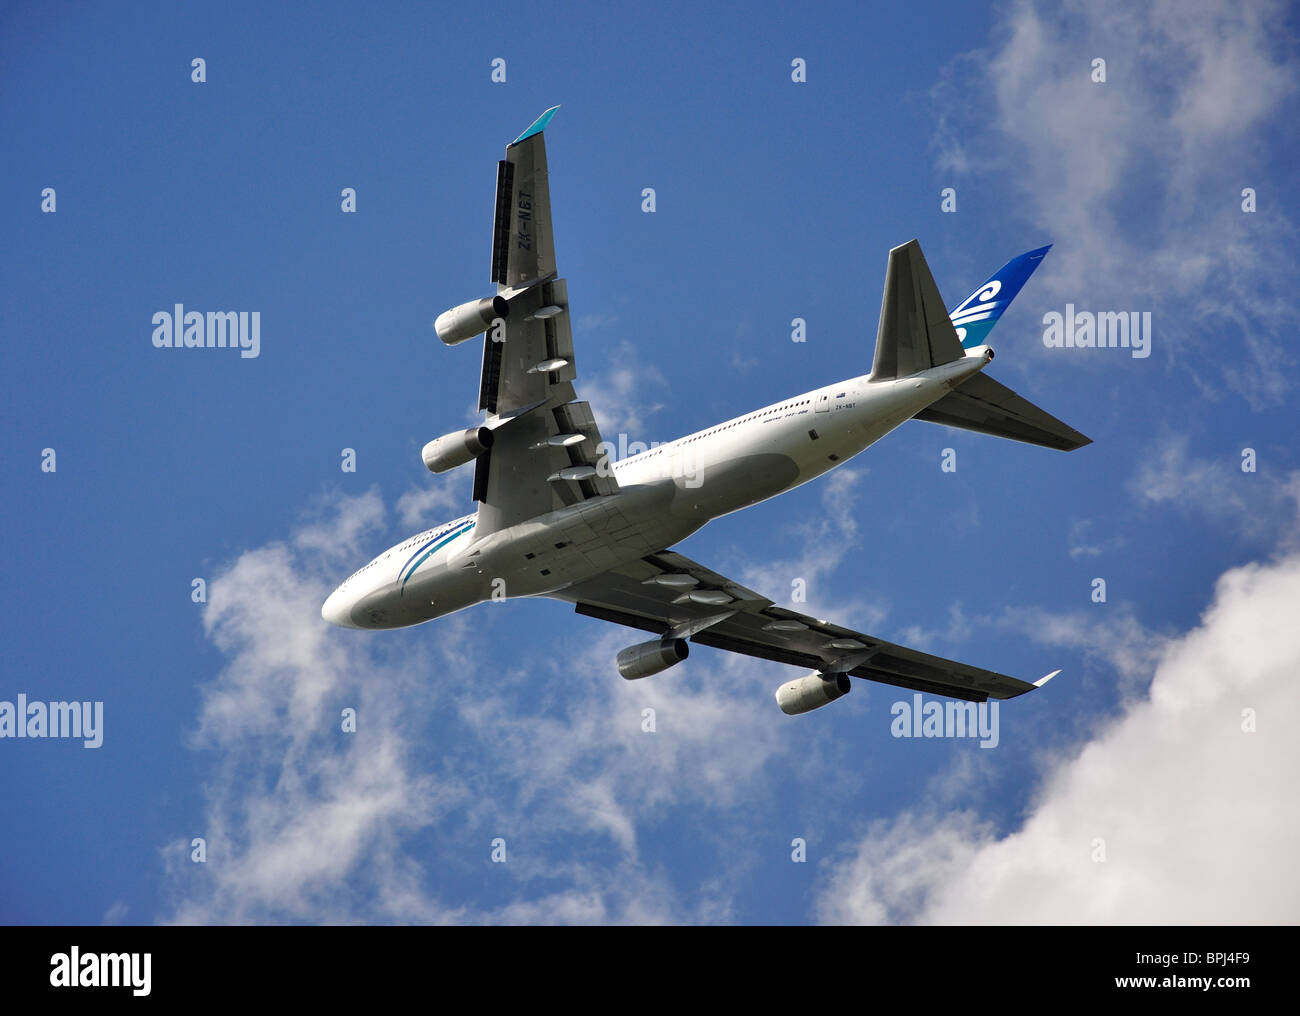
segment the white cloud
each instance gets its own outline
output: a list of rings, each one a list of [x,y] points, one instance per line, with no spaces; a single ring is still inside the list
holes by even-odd
[[[192,863],[188,839],[164,851],[176,903],[171,919],[181,923],[357,919],[349,907],[349,889],[366,888],[380,903],[365,915],[374,920],[407,920],[411,913],[385,910],[385,901],[409,896],[410,873],[404,870],[398,844],[403,836],[428,824],[464,791],[453,781],[435,782],[410,768],[412,714],[403,706],[422,693],[416,670],[370,659],[359,644],[338,639],[319,619],[320,604],[338,575],[330,573],[336,560],[359,560],[364,536],[384,519],[382,505],[374,493],[339,500],[332,517],[300,527],[291,541],[246,552],[210,583],[204,630],[226,657],[224,670],[204,688],[194,745],[213,754],[216,768],[204,789],[206,803],[203,827],[192,834],[206,839],[207,863]],[[345,735],[341,729],[343,707],[358,711],[358,733]]]
[[[603,440],[617,445],[619,433],[627,435],[627,441],[665,442],[677,438],[678,434],[654,434],[649,431],[648,418],[663,408],[663,404],[647,394],[651,390],[663,390],[668,386],[663,373],[643,357],[638,355],[630,344],[624,341],[606,354],[606,367],[587,375],[583,383],[585,390],[591,393],[590,404]]]
[[[1144,690],[1164,644],[1164,636],[1148,629],[1140,622],[1129,604],[1115,604],[1103,613],[1084,609],[1055,613],[1040,607],[1013,607],[1005,609],[995,622],[1001,627],[1014,631],[1043,645],[1078,650],[1087,661],[1102,662],[1117,675],[1119,693],[1125,697]]]
[[[1300,669],[1300,630],[1293,621],[1300,598],[1300,555],[1234,569],[1222,576],[1200,626],[1163,646],[1148,693],[1130,704],[1116,719],[1047,773],[1037,800],[1020,826],[1002,835],[968,812],[948,815],[911,811],[868,829],[863,840],[829,866],[815,906],[820,920],[831,922],[1005,923],[1295,923],[1300,917],[1300,881],[1289,873],[1300,846],[1300,815],[1292,782],[1300,763],[1300,699],[1293,688]],[[1255,717],[1256,733],[1243,732],[1245,710]]]
[[[336,503],[316,506],[310,521],[302,523],[295,532],[294,543],[298,550],[330,561],[355,559],[359,551],[358,541],[365,535],[382,526],[385,519],[385,508],[377,489],[372,489],[363,495]]]
[[[868,472],[858,467],[841,466],[818,481],[821,494],[817,512],[791,528],[799,541],[799,551],[787,559],[771,558],[742,567],[739,581],[782,606],[871,634],[885,621],[888,611],[882,602],[867,602],[859,597],[845,595],[832,581],[833,574],[845,559],[847,552],[859,544],[857,517],[859,506],[855,495],[861,480]],[[796,580],[801,580],[805,601],[793,601]]]
[[[1114,534],[1108,537],[1095,536],[1092,531],[1093,519],[1080,519],[1072,523],[1067,539],[1068,551],[1071,557],[1077,559],[1084,557],[1096,557],[1122,549],[1127,539],[1121,534]]]
[[[672,922],[727,919],[737,872],[711,878],[688,900],[642,860],[641,838],[686,805],[707,807],[720,840],[749,814],[741,805],[763,799],[770,761],[784,757],[798,738],[771,700],[771,690],[790,674],[778,665],[703,649],[678,668],[650,680],[625,682],[613,667],[617,650],[648,635],[572,615],[563,604],[549,604],[564,631],[523,656],[498,650],[496,616],[533,607],[514,602],[440,619],[428,638],[336,630],[320,622],[320,604],[343,568],[365,558],[372,533],[384,524],[384,505],[372,494],[339,499],[331,512],[302,525],[290,539],[246,552],[210,581],[204,629],[224,658],[220,672],[205,685],[192,745],[211,759],[199,827],[165,849],[174,922]],[[851,473],[826,487],[824,520],[801,534],[820,555],[828,525],[841,533],[852,530]],[[506,886],[508,903],[484,904],[472,869],[486,862],[491,838],[505,836],[510,860],[492,875]],[[207,862],[190,861],[192,836],[206,839]],[[357,733],[341,731],[342,709],[357,709]],[[817,575],[831,566],[819,556],[801,570]],[[646,708],[655,710],[655,733],[641,728]]]
[[[448,513],[467,514],[473,503],[455,489],[452,483],[435,481],[434,485],[421,489],[409,490],[398,499],[397,508],[404,529],[410,531],[426,528],[444,521],[452,516]],[[465,467],[466,474],[472,476],[472,467]]]
[[[1286,37],[1286,6],[1269,2],[1229,8],[1212,2],[1136,4],[1079,1],[1061,6],[1020,0],[991,29],[996,47],[957,58],[932,94],[939,109],[935,140],[938,166],[955,178],[970,171],[1008,180],[1007,202],[1057,242],[1038,283],[1059,311],[1067,301],[1087,310],[1152,310],[1155,353],[1167,362],[1190,372],[1208,398],[1220,398],[1224,383],[1256,408],[1280,403],[1290,386],[1286,368],[1296,362],[1287,336],[1300,322],[1290,293],[1296,273],[1295,227],[1275,197],[1264,199],[1257,214],[1242,213],[1241,188],[1278,180],[1261,163],[1271,138],[1283,136],[1287,106],[1300,80],[1300,60],[1279,40]],[[1113,357],[1068,351],[1077,363],[1113,364]],[[1106,83],[1090,79],[1092,59],[1106,59]]]
[[[941,653],[941,648],[955,645],[967,640],[976,630],[975,622],[966,616],[964,608],[960,602],[954,602],[949,605],[947,625],[943,629],[929,627],[917,624],[908,625],[899,633],[899,641],[913,648],[932,653]]]
[[[576,325],[576,331],[582,332],[606,330],[617,324],[619,319],[617,315],[608,313],[587,313],[579,316]]]
[[[1259,466],[1255,472],[1242,472],[1240,456],[1225,461],[1199,458],[1190,453],[1188,437],[1179,433],[1156,442],[1143,456],[1137,473],[1128,486],[1143,505],[1170,505],[1180,510],[1194,512],[1227,529],[1229,533],[1258,539],[1267,537],[1271,543],[1283,532],[1292,533],[1300,506],[1300,471],[1279,475]]]

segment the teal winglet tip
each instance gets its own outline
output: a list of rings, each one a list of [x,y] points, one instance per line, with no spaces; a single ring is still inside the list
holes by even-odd
[[[534,135],[542,133],[560,106],[557,105],[548,109],[543,113],[521,134],[510,144],[517,144]]]

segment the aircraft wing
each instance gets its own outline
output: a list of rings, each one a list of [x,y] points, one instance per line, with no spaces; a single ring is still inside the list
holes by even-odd
[[[757,593],[674,552],[665,550],[550,595],[576,604],[576,612],[671,638],[687,638],[698,644],[829,673],[836,672],[926,693],[977,702],[1015,697],[1042,685],[1054,674],[1033,683],[907,648],[781,607]]]
[[[601,437],[588,403],[577,401],[572,382],[576,377],[569,305],[565,281],[557,277],[543,131],[557,107],[547,111],[510,145],[498,166],[491,271],[499,296],[508,302],[508,315],[485,333],[479,408],[487,412],[486,426],[493,430],[493,445],[477,460],[473,496],[480,503],[477,531],[479,537],[571,503],[618,492],[617,480],[598,454]]]

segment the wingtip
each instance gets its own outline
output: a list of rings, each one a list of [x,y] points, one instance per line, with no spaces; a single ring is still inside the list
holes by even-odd
[[[1061,672],[1060,668],[1046,675],[1033,683],[1035,688],[1041,688]]]
[[[511,143],[512,145],[517,144],[532,136],[543,132],[560,106],[558,104],[543,112],[532,124]]]

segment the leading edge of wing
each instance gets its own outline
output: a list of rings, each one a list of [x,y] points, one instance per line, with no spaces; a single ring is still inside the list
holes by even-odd
[[[719,609],[730,611],[688,636],[691,642],[749,656],[829,672],[842,671],[851,676],[942,696],[975,701],[1011,698],[1039,688],[1060,671],[1032,683],[967,664],[935,656],[783,608],[674,552],[660,552],[550,595],[574,603],[577,613],[666,636],[670,629],[716,614]],[[693,585],[660,584],[659,575],[689,576]],[[706,593],[693,603],[691,593]]]
[[[543,132],[560,106],[556,105],[546,110],[522,133],[511,143],[512,146],[520,143],[530,137]]]

